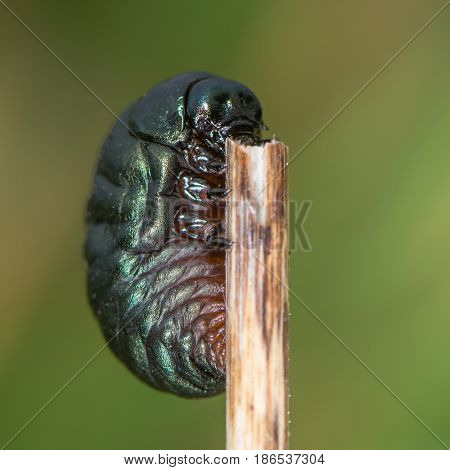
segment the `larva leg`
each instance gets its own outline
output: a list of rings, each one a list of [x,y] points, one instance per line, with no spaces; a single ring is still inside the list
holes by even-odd
[[[187,164],[196,172],[200,174],[205,174],[218,176],[224,174],[226,167],[223,156],[216,152],[212,153],[210,150],[206,150],[201,144],[201,143],[194,140],[193,142],[188,145],[184,152],[184,157]]]
[[[188,170],[183,170],[178,178],[178,191],[181,196],[192,202],[204,205],[223,204],[225,196],[230,192],[225,187],[217,185],[217,182],[213,182],[205,178],[196,175]]]
[[[232,241],[223,236],[222,236],[217,235],[209,237],[206,241],[206,243],[208,248],[220,251],[226,250],[230,248],[232,248],[231,247],[233,243]]]

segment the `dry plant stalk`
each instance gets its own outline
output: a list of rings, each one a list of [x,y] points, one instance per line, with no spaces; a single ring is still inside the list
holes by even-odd
[[[227,421],[227,449],[286,449],[288,436],[287,330],[288,298],[287,294],[288,276],[287,182],[286,173],[287,147],[280,142],[272,141],[260,146],[247,146],[228,139],[227,146],[227,183],[231,191],[226,211],[227,237],[233,244],[226,254],[226,291],[227,313],[226,329],[227,359],[226,415]]]

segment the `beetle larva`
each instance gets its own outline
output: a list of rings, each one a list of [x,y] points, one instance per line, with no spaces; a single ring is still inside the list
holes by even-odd
[[[253,144],[260,140],[262,110],[258,100],[249,89],[240,83],[204,73],[186,73],[174,77],[156,86],[123,113],[106,139],[101,150],[92,195],[88,203],[85,254],[88,264],[88,285],[89,299],[112,350],[134,373],[154,387],[188,397],[208,396],[223,391],[225,383],[225,304],[224,300],[225,250],[229,243],[224,236],[225,160],[225,139],[231,137]]]

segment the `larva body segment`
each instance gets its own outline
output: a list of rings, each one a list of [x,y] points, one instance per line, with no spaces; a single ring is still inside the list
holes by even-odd
[[[155,87],[122,114],[105,141],[101,150],[92,195],[88,203],[85,254],[88,265],[88,288],[89,300],[112,350],[139,377],[153,386],[186,397],[208,396],[223,391],[225,383],[225,347],[224,250],[229,243],[224,236],[225,156],[225,139],[230,136],[253,144],[259,140],[262,125],[260,104],[252,91],[239,83],[203,73],[190,73],[177,76]]]

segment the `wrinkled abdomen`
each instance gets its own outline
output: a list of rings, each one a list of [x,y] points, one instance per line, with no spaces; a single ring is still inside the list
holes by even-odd
[[[115,354],[142,379],[155,387],[188,397],[205,396],[223,391],[225,383],[225,352],[224,251],[210,246],[209,241],[215,230],[210,219],[219,219],[219,224],[224,211],[214,204],[190,201],[180,193],[178,176],[188,167],[181,153],[157,144],[145,145],[130,135],[123,125],[117,123],[102,149],[93,192],[88,208],[88,233],[86,243],[86,257],[89,267],[88,281],[89,298],[106,338]],[[185,212],[210,218],[203,227],[194,226],[201,237],[192,238],[192,227],[187,231],[179,231],[179,216],[181,206]],[[197,176],[195,168],[191,168],[193,176]],[[218,181],[216,176],[209,181]]]

